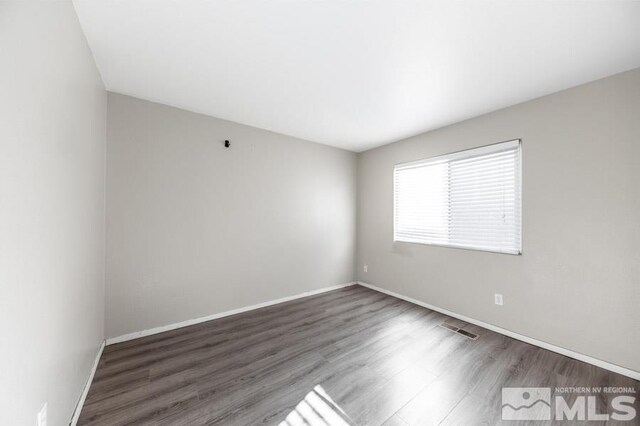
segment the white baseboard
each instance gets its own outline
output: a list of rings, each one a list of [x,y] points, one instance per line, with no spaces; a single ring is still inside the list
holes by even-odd
[[[106,345],[110,345],[160,333],[224,317],[265,307],[289,301],[323,293],[347,287],[356,284],[356,282],[349,283],[323,288],[294,295],[253,305],[227,311],[202,317],[140,331],[106,339]]]
[[[636,380],[640,380],[640,372],[633,370],[599,359],[558,346],[513,332],[491,324],[462,315],[456,313],[386,289],[364,282],[358,281],[357,284],[371,289],[412,303],[479,326],[521,341],[582,361],[631,378]]]
[[[70,426],[76,426],[78,420],[82,409],[90,388],[92,382],[99,363],[100,358],[105,347],[105,341],[103,340],[97,352],[90,374],[84,387],[82,393],[73,413],[72,418],[70,422]]]

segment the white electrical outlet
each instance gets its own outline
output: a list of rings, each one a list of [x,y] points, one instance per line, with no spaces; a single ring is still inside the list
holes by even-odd
[[[38,426],[46,426],[47,424],[47,403],[45,402],[37,416],[37,422]]]
[[[363,268],[363,269],[365,273],[368,272],[368,265],[365,264]]]
[[[494,300],[496,305],[502,306],[504,304],[503,295],[501,294],[497,294],[497,292],[494,296]]]

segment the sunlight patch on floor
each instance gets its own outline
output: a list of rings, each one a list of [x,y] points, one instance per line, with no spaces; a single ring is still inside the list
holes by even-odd
[[[286,418],[279,426],[349,426],[348,416],[331,398],[321,386],[317,385],[305,397]]]

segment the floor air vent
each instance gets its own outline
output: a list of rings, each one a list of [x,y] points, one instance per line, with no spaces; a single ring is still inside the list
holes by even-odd
[[[458,332],[457,333],[462,335],[470,339],[475,340],[478,338],[478,335],[477,335],[466,330],[460,329],[456,331]]]
[[[458,332],[459,328],[445,322],[441,324],[440,325],[440,326],[454,332]]]
[[[472,340],[476,340],[479,336],[473,333],[466,330],[461,329],[453,325],[444,322],[438,325],[442,327],[455,333],[459,334]]]

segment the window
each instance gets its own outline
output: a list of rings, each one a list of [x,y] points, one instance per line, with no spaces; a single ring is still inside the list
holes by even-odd
[[[520,140],[505,142],[418,161],[396,165],[394,171],[394,241],[409,242],[514,254],[521,254],[521,157]]]

